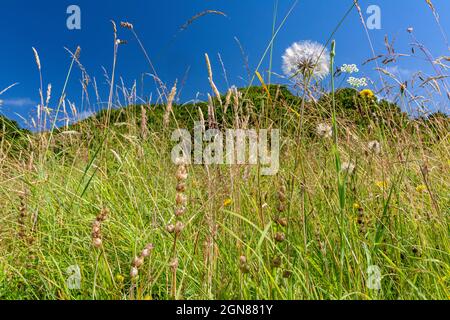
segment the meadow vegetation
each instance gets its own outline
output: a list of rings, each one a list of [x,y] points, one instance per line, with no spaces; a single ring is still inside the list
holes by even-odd
[[[115,90],[114,69],[108,80],[111,86],[108,108],[84,120],[59,126],[53,130],[27,131],[5,118],[0,118],[0,299],[402,299],[447,299],[450,295],[450,239],[449,235],[450,181],[449,117],[443,113],[413,118],[395,103],[353,88],[324,89],[319,83],[306,81],[294,89],[284,85],[266,84],[260,77],[260,84],[242,88],[231,88],[221,95],[215,85],[208,57],[207,66],[212,92],[208,101],[179,104],[176,100],[177,86],[170,89],[157,81],[161,95],[155,104],[137,102],[136,88]],[[196,120],[206,127],[219,129],[276,128],[281,130],[280,172],[273,176],[260,176],[260,165],[186,165],[173,163],[171,133],[178,128],[192,129]],[[79,268],[81,278],[80,289],[74,289],[69,285],[74,265]],[[80,62],[78,49],[71,57],[73,64],[81,69],[86,87],[91,83]],[[381,276],[381,290],[370,287],[374,269]],[[66,106],[64,97],[55,109],[65,114]],[[115,24],[115,55],[121,44]],[[41,123],[47,115],[43,97]],[[122,27],[134,31],[132,24],[123,23]]]

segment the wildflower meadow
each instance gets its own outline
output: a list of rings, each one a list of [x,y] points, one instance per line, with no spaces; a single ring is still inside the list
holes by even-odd
[[[397,51],[394,37],[385,28],[376,32],[387,34],[384,41],[371,41],[373,18],[367,17],[365,1],[349,1],[333,14],[333,27],[322,36],[312,39],[302,23],[290,16],[302,4],[294,0],[290,6],[275,0],[273,19],[258,21],[271,27],[256,56],[247,56],[245,43],[236,38],[230,41],[240,58],[235,61],[223,59],[216,52],[190,53],[188,33],[214,27],[215,21],[232,24],[235,2],[229,10],[210,9],[213,3],[201,3],[209,10],[186,11],[172,17],[178,29],[168,43],[184,42],[179,61],[172,60],[167,68],[159,68],[157,51],[148,32],[142,35],[141,27],[152,20],[129,20],[120,13],[110,21],[98,20],[98,34],[108,39],[110,56],[102,56],[104,68],[101,75],[93,76],[90,70],[101,67],[83,59],[85,54],[96,54],[82,45],[64,48],[65,60],[59,79],[49,79],[46,68],[52,62],[44,41],[63,41],[36,35],[25,56],[34,66],[29,72],[38,88],[30,93],[36,100],[28,113],[2,111],[13,105],[11,95],[22,90],[13,72],[4,65],[0,82],[0,298],[6,300],[447,300],[450,296],[450,190],[449,47],[445,43],[449,25],[439,18],[439,1],[404,1],[405,5],[419,6],[426,16],[427,27],[437,33],[442,52],[431,52],[416,36],[412,25],[395,35],[406,49]],[[93,13],[79,5],[68,9],[66,38],[91,26],[79,19]],[[183,62],[188,55],[204,75],[193,80],[181,69],[174,78],[164,75]],[[135,81],[123,81],[125,54],[142,63],[140,73],[134,71]],[[353,18],[363,37],[348,43],[338,38],[340,32],[355,32],[345,22]],[[398,63],[411,60],[425,66],[415,73],[401,72]],[[233,78],[230,66],[238,66],[240,74]],[[354,53],[363,54],[364,60],[348,58]],[[320,10],[297,14],[320,16]],[[23,34],[11,27],[19,43]],[[197,43],[208,44],[210,33]],[[201,91],[196,81],[207,86],[200,95]]]

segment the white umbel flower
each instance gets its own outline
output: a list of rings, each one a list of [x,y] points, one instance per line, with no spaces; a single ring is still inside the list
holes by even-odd
[[[319,123],[316,129],[316,131],[318,136],[324,138],[331,138],[333,135],[333,130],[331,126],[327,124],[323,123]]]
[[[330,56],[328,50],[322,45],[316,42],[308,41],[301,41],[293,44],[288,48],[286,50],[282,58],[283,60],[283,71],[285,75],[291,78],[296,78],[300,80],[311,77],[317,80],[320,80],[326,77],[330,71]]]
[[[377,141],[370,141],[367,146],[369,150],[372,154],[379,155],[381,152],[381,144]]]
[[[369,84],[367,84],[367,79],[365,78],[360,78],[350,77],[347,81],[350,85],[356,88],[365,87]]]
[[[345,64],[340,68],[341,72],[350,74],[359,72],[359,70],[356,64],[352,64],[348,65],[349,64]]]

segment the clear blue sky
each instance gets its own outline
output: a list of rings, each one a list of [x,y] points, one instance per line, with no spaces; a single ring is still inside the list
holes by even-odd
[[[35,47],[39,52],[43,68],[44,84],[53,83],[53,108],[62,89],[70,62],[70,58],[64,47],[74,50],[79,45],[82,49],[81,60],[91,77],[96,77],[105,101],[107,92],[102,66],[110,73],[112,61],[112,30],[109,19],[132,21],[146,47],[162,80],[170,85],[177,79],[181,80],[189,66],[189,76],[181,97],[181,101],[188,101],[195,98],[198,91],[202,100],[209,91],[203,53],[208,52],[212,61],[218,87],[222,92],[227,89],[217,57],[220,52],[226,67],[230,85],[243,86],[247,84],[247,74],[244,68],[240,51],[234,37],[238,37],[249,57],[250,66],[254,70],[270,40],[275,0],[159,0],[95,1],[89,0],[67,1],[42,0],[38,1],[5,0],[0,2],[0,38],[3,46],[0,52],[0,90],[15,82],[21,83],[0,97],[4,102],[0,112],[17,120],[17,113],[28,119],[32,114],[39,99],[39,78],[31,48]],[[369,31],[377,52],[384,52],[384,36],[396,37],[396,51],[409,53],[411,38],[406,29],[412,25],[416,38],[427,46],[435,57],[450,54],[432,14],[425,0],[361,0],[360,4],[364,12],[371,3],[380,6],[382,15],[382,29]],[[352,0],[300,0],[275,40],[273,72],[281,73],[281,57],[286,47],[295,41],[308,39],[324,43],[352,3]],[[350,14],[335,36],[338,47],[337,63],[361,63],[371,57],[370,47],[356,11]],[[120,47],[117,73],[123,77],[126,85],[131,87],[134,79],[140,79],[142,74],[150,71],[142,53],[128,31],[121,28],[119,37],[128,40],[130,44]],[[66,27],[66,8],[72,4],[80,5],[82,13],[82,30],[70,32]],[[395,71],[400,77],[407,78],[413,71],[430,69],[419,59],[403,59]],[[450,35],[450,2],[446,0],[432,0],[439,13],[444,31]],[[71,75],[66,97],[79,105],[81,93],[79,70]],[[181,26],[194,15],[206,9],[220,10],[228,16],[210,15],[197,20],[184,32],[178,33]],[[278,0],[278,25],[293,4],[294,0]],[[155,85],[147,78],[144,88],[144,95],[155,93]],[[372,64],[361,68],[362,74],[375,78]],[[442,99],[438,106],[442,109],[448,108],[448,99]],[[268,64],[266,59],[260,71],[267,75]],[[275,75],[273,81],[279,81]]]

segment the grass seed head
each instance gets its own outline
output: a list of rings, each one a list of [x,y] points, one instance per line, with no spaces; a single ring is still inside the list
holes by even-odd
[[[176,234],[179,234],[184,230],[185,226],[181,221],[178,221],[175,226],[175,229],[174,230]]]
[[[285,241],[286,239],[286,235],[282,232],[277,232],[275,235],[275,241],[280,243]]]
[[[171,233],[171,234],[175,232],[175,226],[172,224],[168,225],[166,228],[167,232]]]

